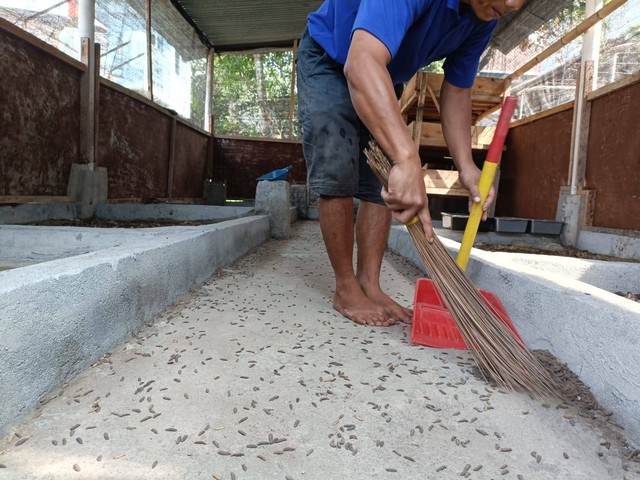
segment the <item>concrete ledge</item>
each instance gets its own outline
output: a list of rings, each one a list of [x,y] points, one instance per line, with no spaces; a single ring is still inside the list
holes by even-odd
[[[97,206],[96,214],[97,218],[122,221],[155,220],[192,221],[222,221],[252,215],[255,210],[251,207],[218,206],[204,205],[160,204],[116,204],[102,203]]]
[[[41,204],[26,204],[14,206],[0,206],[0,224],[22,224],[53,219],[61,219],[70,220],[78,217],[78,208],[76,203],[43,203]]]
[[[502,256],[474,249],[467,270],[470,277],[479,288],[492,291],[500,298],[519,332],[531,349],[547,349],[576,373],[591,389],[600,404],[614,413],[618,422],[625,427],[630,440],[640,444],[640,369],[640,304],[580,281],[543,269],[539,265],[535,268],[513,262]],[[419,256],[405,227],[393,227],[387,245],[425,271]],[[455,254],[459,247],[459,243],[446,239],[441,239],[449,251]]]
[[[614,256],[623,259],[631,259],[640,260],[640,235],[637,231],[634,236],[601,230],[584,228],[580,233],[577,244],[577,248],[595,253]]]
[[[124,340],[143,323],[164,310],[192,287],[203,283],[217,270],[233,262],[269,238],[269,222],[267,216],[256,216],[213,225],[180,228],[175,234],[143,239],[131,244],[105,249],[84,255],[43,263],[0,273],[0,359],[0,381],[2,396],[0,404],[0,433],[22,417],[35,409],[42,398]]]

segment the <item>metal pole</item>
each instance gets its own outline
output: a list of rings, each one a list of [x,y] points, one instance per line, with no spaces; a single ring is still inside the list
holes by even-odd
[[[591,60],[594,66],[594,82],[592,86],[592,90],[597,89],[597,83],[599,60],[599,55],[601,40],[602,22],[598,22],[586,32],[583,39],[582,54],[582,68],[584,71],[584,62]],[[586,0],[585,13],[585,17],[589,17],[599,10],[603,7],[603,0]]]
[[[95,0],[79,0],[79,15],[78,22],[80,38],[89,38],[92,44],[95,40]],[[91,52],[93,48],[91,44]]]

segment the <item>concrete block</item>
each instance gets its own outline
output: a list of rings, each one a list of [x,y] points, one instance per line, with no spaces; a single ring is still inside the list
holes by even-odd
[[[269,215],[270,232],[273,238],[284,239],[289,238],[291,234],[291,218],[290,209],[291,205],[290,184],[285,181],[259,181],[256,190],[255,207],[256,213],[263,213]]]
[[[27,204],[12,206],[4,206],[0,207],[0,224],[23,224],[42,221],[44,220],[59,219],[71,220],[77,218],[77,207],[76,203],[42,203],[38,204]]]
[[[96,167],[92,170],[88,164],[73,164],[68,185],[67,195],[75,199],[79,206],[78,213],[80,218],[84,219],[93,218],[98,203],[106,201],[108,196],[108,182],[107,169],[103,167]]]
[[[225,182],[214,182],[208,179],[204,183],[204,192],[203,197],[205,203],[213,205],[225,205],[227,194],[227,187]]]
[[[563,186],[560,191],[560,195],[556,215],[556,220],[560,222],[564,222],[564,227],[560,238],[563,244],[567,246],[576,247],[578,243],[580,234],[583,224],[585,204],[585,196],[577,194],[571,194],[570,187]]]
[[[308,198],[307,185],[291,185],[290,188],[292,205],[296,207],[298,214],[298,218],[307,218],[307,213],[309,205],[308,202]]]

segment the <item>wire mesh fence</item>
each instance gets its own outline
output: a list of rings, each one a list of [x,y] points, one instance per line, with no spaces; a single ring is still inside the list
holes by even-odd
[[[519,97],[519,105],[513,119],[520,119],[555,107],[574,100],[581,65],[583,37],[580,36],[515,80],[511,86],[511,93]],[[597,88],[619,80],[640,70],[640,2],[634,0],[624,4],[600,23],[599,29],[600,33],[595,45],[599,44],[599,60],[596,64]],[[518,46],[505,53],[496,48],[488,48],[481,60],[481,75],[499,78],[505,78],[523,66],[576,27],[585,19],[585,9],[584,0],[575,0],[559,12],[555,18],[527,36]],[[491,125],[497,120],[497,113],[482,122]]]
[[[147,9],[145,0],[95,0],[95,41],[101,45],[100,74],[105,78],[155,101],[159,104],[174,111],[201,129],[204,125],[207,57],[208,49],[203,44],[195,31],[168,0],[150,0],[151,20],[151,45],[152,67],[149,73],[147,38]],[[0,13],[2,17],[79,61],[81,40],[78,29],[79,0],[0,0]],[[149,86],[149,74],[152,78],[153,96]]]

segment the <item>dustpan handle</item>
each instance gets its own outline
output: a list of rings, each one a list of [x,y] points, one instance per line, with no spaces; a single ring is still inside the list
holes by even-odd
[[[509,128],[510,122],[516,107],[517,101],[517,97],[508,95],[505,99],[493,138],[486,158],[483,167],[481,177],[479,183],[479,192],[481,197],[481,201],[477,203],[473,203],[456,261],[459,266],[462,270],[466,270],[467,264],[470,256],[470,252],[473,245],[482,216],[482,207],[488,195],[494,180],[495,176],[500,160],[502,151]]]

